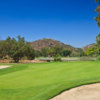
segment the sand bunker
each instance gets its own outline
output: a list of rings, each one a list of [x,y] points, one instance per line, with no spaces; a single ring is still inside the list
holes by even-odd
[[[98,83],[99,84],[95,84],[82,86],[75,88],[72,89],[64,92],[57,96],[49,100],[100,100],[100,84]]]
[[[12,66],[9,65],[3,65],[1,66],[0,64],[0,69],[2,69],[7,68]]]

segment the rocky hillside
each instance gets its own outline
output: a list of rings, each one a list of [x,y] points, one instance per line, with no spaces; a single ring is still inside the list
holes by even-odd
[[[86,52],[86,50],[95,46],[95,43],[88,45],[82,48],[84,52],[85,50]]]
[[[76,52],[80,50],[80,49],[72,47],[73,46],[68,45],[56,40],[50,39],[40,39],[42,40],[38,40],[31,43],[31,46],[36,50],[41,50],[43,48],[51,48],[57,46],[59,46],[68,50],[70,50],[74,52]]]

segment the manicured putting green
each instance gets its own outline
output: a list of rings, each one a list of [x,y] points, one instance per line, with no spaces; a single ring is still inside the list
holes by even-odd
[[[12,64],[12,67],[10,67],[6,69],[0,69],[0,100],[47,100],[52,97],[56,95],[65,90],[78,86],[86,84],[95,83],[100,82],[100,62],[98,61],[89,62],[56,62],[48,63],[30,64]]]

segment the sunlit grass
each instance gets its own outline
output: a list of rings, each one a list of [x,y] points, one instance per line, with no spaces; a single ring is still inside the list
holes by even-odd
[[[56,95],[65,90],[69,89],[73,87],[79,86],[85,84],[100,82],[100,62],[98,61],[91,61],[89,62],[54,62],[48,63],[30,64],[12,64],[12,67],[5,69],[1,69],[0,72],[0,100],[47,100],[52,97]]]

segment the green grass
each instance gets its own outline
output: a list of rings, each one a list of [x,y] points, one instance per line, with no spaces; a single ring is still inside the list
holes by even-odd
[[[3,69],[0,70],[0,100],[47,100],[52,97],[60,93],[65,90],[78,86],[86,84],[96,83],[100,82],[100,62],[98,61],[89,62],[56,62],[48,63],[30,64],[11,64],[12,66],[11,68]],[[2,65],[1,63],[0,65]]]

